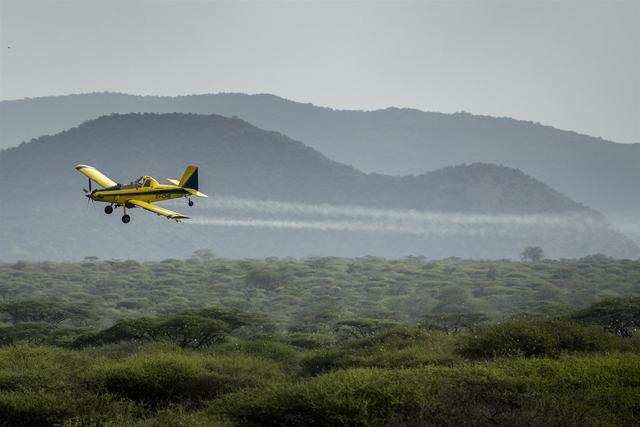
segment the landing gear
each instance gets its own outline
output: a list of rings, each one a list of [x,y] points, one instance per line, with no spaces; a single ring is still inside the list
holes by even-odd
[[[121,219],[124,224],[125,224],[129,223],[131,218],[130,217],[127,213],[127,208],[125,203],[123,206],[123,215]]]
[[[108,206],[105,206],[104,210],[105,214],[111,214],[113,211],[113,207],[110,205],[106,205]]]
[[[188,204],[191,208],[194,204],[194,202],[190,199],[188,199]]]

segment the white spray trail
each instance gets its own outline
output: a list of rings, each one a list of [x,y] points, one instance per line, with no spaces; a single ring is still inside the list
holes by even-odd
[[[203,218],[195,218],[189,223],[197,225],[231,226],[240,227],[263,228],[281,228],[301,230],[342,231],[376,233],[396,233],[426,236],[434,234],[440,235],[455,234],[459,234],[463,231],[458,227],[453,228],[449,227],[444,227],[424,226],[417,224],[398,224],[370,221],[343,221],[321,220],[286,220],[264,219],[238,219],[222,217],[207,217]],[[487,231],[480,229],[469,229],[464,231],[464,234],[485,234]]]
[[[235,218],[227,216],[208,216],[195,218],[189,222],[195,225],[206,225],[263,228],[284,228],[302,230],[347,231],[374,233],[400,233],[424,236],[437,234],[441,235],[462,234],[466,235],[497,234],[509,233],[517,230],[521,233],[523,227],[533,233],[544,228],[567,229],[593,229],[606,227],[606,223],[592,216],[576,213],[563,214],[511,215],[450,214],[446,213],[411,210],[380,209],[358,206],[340,206],[324,204],[308,204],[223,197],[217,197],[205,204],[207,208],[220,211],[236,211],[242,213],[243,218]],[[246,213],[277,215],[279,218],[246,218]],[[280,218],[287,215],[323,217],[321,219]]]
[[[602,222],[594,218],[580,213],[567,214],[503,215],[473,214],[449,213],[421,211],[410,209],[403,210],[385,209],[358,206],[296,203],[226,197],[221,197],[209,202],[206,206],[215,209],[227,209],[268,213],[294,214],[302,215],[339,216],[354,218],[374,218],[413,221],[438,222],[457,224],[492,224],[501,225],[506,224],[564,226],[574,225],[578,222],[588,225],[594,225]]]

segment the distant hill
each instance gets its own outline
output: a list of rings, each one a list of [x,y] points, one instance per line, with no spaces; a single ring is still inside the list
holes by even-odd
[[[237,116],[261,128],[279,131],[314,148],[330,158],[365,171],[397,175],[418,174],[455,164],[480,162],[499,164],[523,170],[561,192],[606,214],[625,215],[635,219],[640,212],[640,194],[637,189],[640,179],[640,144],[619,144],[530,122],[460,113],[446,114],[395,108],[373,111],[341,111],[290,101],[271,95],[220,94],[171,97],[146,97],[107,93],[40,98],[0,102],[0,148],[15,145],[42,135],[56,133],[105,114],[133,112],[185,112]]]
[[[354,204],[368,206],[473,213],[512,213],[516,214],[584,212],[588,209],[518,170],[489,164],[475,164],[450,167],[416,176],[395,177],[378,174],[368,175],[353,168],[328,159],[317,151],[280,133],[262,130],[242,120],[213,115],[174,114],[134,114],[105,116],[54,136],[42,137],[30,143],[3,152],[0,158],[0,178],[7,182],[17,182],[10,191],[17,191],[14,197],[19,199],[25,195],[23,186],[28,183],[32,191],[42,191],[47,198],[53,177],[60,193],[75,196],[80,182],[73,166],[79,162],[95,165],[119,182],[128,182],[135,178],[132,173],[148,174],[158,177],[177,177],[182,171],[175,167],[197,162],[203,169],[201,185],[216,192],[242,197],[263,198],[310,203]],[[42,171],[47,171],[47,179],[36,179]]]
[[[639,247],[609,228],[602,215],[572,200],[518,170],[489,164],[459,165],[416,176],[396,177],[365,173],[329,159],[313,149],[282,134],[258,128],[242,120],[213,115],[175,114],[133,114],[104,116],[67,131],[0,152],[0,182],[4,189],[0,218],[0,232],[3,236],[0,259],[37,258],[78,258],[83,256],[157,258],[186,256],[195,249],[210,247],[220,254],[234,256],[290,255],[380,255],[392,257],[416,254],[434,257],[455,256],[483,258],[516,257],[524,245],[541,244],[552,257],[574,257],[600,252],[619,257],[638,257]],[[116,214],[109,217],[87,205],[81,189],[87,181],[72,168],[77,163],[92,164],[118,182],[128,182],[145,173],[160,179],[179,177],[186,163],[199,164],[201,189],[214,197],[190,210],[185,203],[168,207],[193,216],[195,225],[175,224],[136,209],[131,225],[120,224]],[[228,197],[246,200],[273,200],[293,205],[275,213],[223,205]],[[207,225],[206,218],[249,221],[246,228]],[[425,223],[424,211],[445,217],[445,223]],[[521,224],[522,215],[547,217],[543,223]],[[486,218],[503,218],[505,225],[492,219],[481,229],[467,221],[482,221]],[[559,224],[558,218],[574,218],[587,225]],[[275,221],[273,227],[253,227],[257,221]],[[348,206],[367,206],[363,213]]]

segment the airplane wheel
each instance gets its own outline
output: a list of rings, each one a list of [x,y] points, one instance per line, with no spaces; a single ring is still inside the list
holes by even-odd
[[[123,223],[127,224],[128,223],[130,222],[130,216],[126,214],[124,215],[123,215],[121,219]]]
[[[105,206],[104,210],[105,214],[111,214],[113,211],[113,207],[110,205],[106,205],[108,206]]]
[[[191,199],[190,201],[189,199],[188,204],[190,207],[194,205],[194,203]]]

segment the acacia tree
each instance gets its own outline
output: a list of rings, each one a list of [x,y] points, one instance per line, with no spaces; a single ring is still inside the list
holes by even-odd
[[[437,330],[442,331],[446,334],[457,334],[465,330],[472,330],[480,324],[489,320],[485,314],[481,313],[453,312],[445,312],[443,313],[436,313],[425,315],[422,320],[421,325],[430,330]]]
[[[213,252],[209,249],[199,249],[194,251],[191,257],[191,259],[196,260],[200,262],[207,262],[211,261],[215,259],[215,256]]]
[[[602,327],[606,330],[622,337],[628,338],[634,335],[640,327],[640,297],[629,297],[627,298],[612,298],[601,301],[594,304],[585,309],[578,311],[571,316],[572,319],[581,323],[598,325]]]
[[[125,341],[159,341],[164,340],[172,342],[183,348],[201,348],[221,342],[233,331],[243,326],[250,325],[256,321],[254,317],[235,311],[228,311],[213,307],[210,308],[186,310],[164,319],[144,318],[121,320],[111,327],[95,334],[82,336],[74,341],[74,346],[79,347],[90,345],[100,345]]]
[[[225,322],[219,320],[186,314],[182,314],[170,318],[157,324],[154,331],[156,339],[164,339],[177,344],[183,349],[189,347],[197,349],[204,347],[223,341],[231,330]]]
[[[398,325],[397,321],[392,320],[363,318],[364,319],[355,319],[341,320],[335,323],[334,331],[344,339],[352,339],[361,338],[373,335],[382,330],[391,328]]]
[[[540,262],[544,258],[544,252],[542,248],[538,246],[528,246],[520,254],[522,261]]]
[[[58,302],[41,299],[31,299],[27,300],[18,300],[0,304],[0,318],[8,318],[12,323],[33,322],[44,322],[54,324],[58,324],[66,320],[70,320],[75,324],[81,324],[96,317],[95,313],[89,308],[67,303]]]
[[[245,276],[245,283],[251,287],[260,288],[270,291],[273,291],[278,287],[286,283],[287,279],[286,275],[282,273],[282,272],[270,267],[260,267],[250,270]]]

